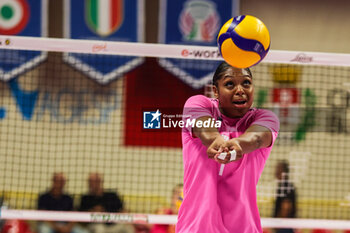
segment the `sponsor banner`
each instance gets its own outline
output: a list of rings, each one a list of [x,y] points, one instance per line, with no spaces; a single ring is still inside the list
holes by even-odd
[[[0,0],[0,35],[19,36],[43,37],[47,36],[47,0]],[[34,67],[45,59],[46,59],[47,53],[46,52],[13,50],[2,50],[0,53],[0,80],[7,81]],[[0,48],[3,46],[7,46],[11,45],[11,39],[6,39],[4,43],[0,43]]]
[[[160,7],[160,15],[159,42],[167,44],[179,44],[209,46],[217,46],[216,38],[221,26],[228,20],[238,14],[238,1],[234,0],[186,0],[172,1],[162,0]],[[211,61],[207,62],[192,60],[170,59],[160,58],[159,64],[189,85],[194,88],[201,88],[210,81],[215,70],[220,61]],[[183,56],[194,56],[194,54],[189,54],[183,51]],[[220,56],[218,50],[214,56]]]
[[[299,123],[301,114],[300,107],[300,102],[301,90],[295,86],[301,81],[302,67],[295,65],[290,65],[278,64],[270,67],[270,71],[272,75],[272,80],[275,86],[272,90],[272,102],[275,109],[275,113],[280,119],[281,125],[291,125]],[[285,86],[288,85],[288,87]]]
[[[272,95],[273,99],[272,100],[274,107],[274,111],[279,118],[281,124],[294,124],[299,122],[300,120],[300,93],[299,89],[295,88],[273,88]]]
[[[90,214],[90,219],[92,222],[96,222],[113,223],[111,222],[120,223],[128,223],[145,224],[149,223],[149,220],[148,215],[144,214],[131,214],[113,213],[94,213]]]
[[[66,38],[114,41],[133,42],[143,42],[144,26],[144,4],[143,0],[87,0],[81,1],[65,0],[64,15],[65,22],[64,25],[64,34]],[[98,55],[71,53],[67,53],[63,56],[65,61],[88,76],[101,84],[105,84],[123,75],[143,62],[143,58],[126,56]],[[108,49],[102,44],[93,48],[93,53],[99,52]]]

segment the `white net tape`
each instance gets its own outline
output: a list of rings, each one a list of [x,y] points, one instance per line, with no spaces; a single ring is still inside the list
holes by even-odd
[[[29,50],[40,51],[90,53],[94,54],[115,55],[137,56],[154,57],[162,57],[188,59],[197,59],[222,60],[217,47],[178,45],[172,45],[145,43],[116,42],[108,41],[81,40],[71,39],[44,38],[11,36],[0,36],[0,49],[7,49]],[[288,63],[314,65],[343,66],[350,66],[350,54],[336,54],[313,52],[287,51],[282,51],[270,50],[263,62],[274,63]]]
[[[79,222],[110,222],[117,223],[140,224],[176,224],[177,220],[177,215],[166,215],[144,214],[122,213],[108,213],[86,212],[62,211],[49,211],[27,210],[20,210],[2,209],[0,212],[0,219],[18,219],[40,221],[56,221]],[[350,221],[342,220],[307,219],[298,219],[276,218],[262,218],[261,223],[264,228],[283,228],[306,229],[312,229],[316,228],[320,229],[350,229]]]

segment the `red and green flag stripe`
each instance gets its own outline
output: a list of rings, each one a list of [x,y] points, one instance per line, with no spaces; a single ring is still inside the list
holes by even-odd
[[[98,34],[102,36],[106,36],[111,34],[118,29],[121,24],[123,20],[123,0],[86,0],[86,13],[87,21],[91,29]]]

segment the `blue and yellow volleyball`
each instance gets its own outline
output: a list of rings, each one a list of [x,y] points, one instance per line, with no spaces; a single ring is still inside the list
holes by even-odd
[[[241,15],[230,19],[223,25],[219,32],[217,40],[219,50],[224,60],[233,67],[240,68],[245,68],[253,66],[262,61],[269,51],[270,45],[270,35],[268,30],[264,23],[259,19],[250,15]]]

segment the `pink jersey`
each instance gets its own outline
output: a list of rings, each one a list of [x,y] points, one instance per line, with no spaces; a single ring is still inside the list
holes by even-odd
[[[207,148],[201,143],[200,139],[192,136],[192,130],[189,128],[185,128],[182,133],[184,176],[184,199],[179,211],[176,229],[176,233],[261,233],[262,231],[256,197],[256,186],[272,147],[259,149],[244,155],[242,159],[225,165],[222,176],[219,176],[220,164],[213,160],[209,159],[206,152]],[[252,125],[261,125],[271,130],[274,142],[277,136],[279,128],[279,122],[275,114],[267,110],[259,109],[251,109],[241,118],[229,118],[220,113],[218,106],[218,100],[205,97],[206,96],[198,95],[188,99],[184,108],[184,120],[189,119],[195,119],[205,116],[211,116],[222,121],[220,133],[230,138],[234,138],[244,133],[247,128]]]

